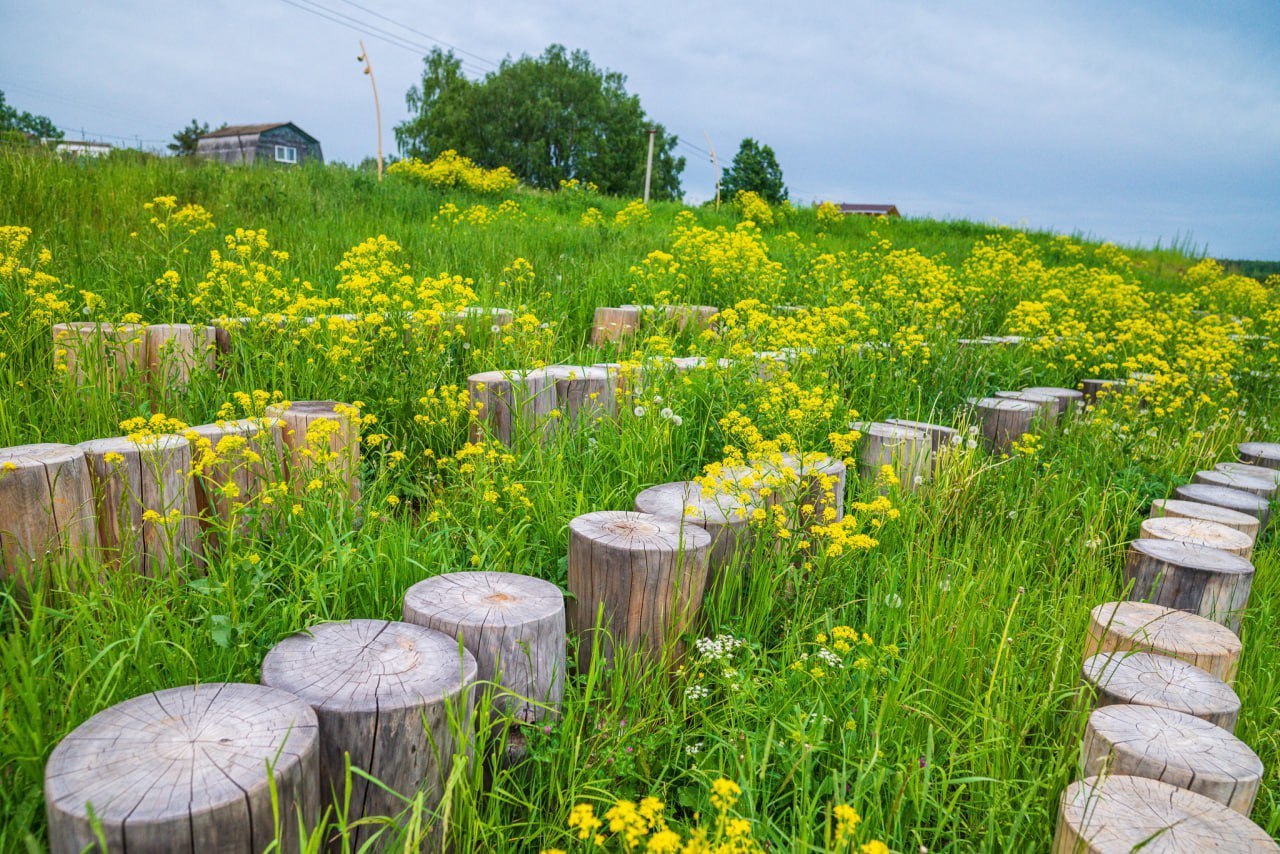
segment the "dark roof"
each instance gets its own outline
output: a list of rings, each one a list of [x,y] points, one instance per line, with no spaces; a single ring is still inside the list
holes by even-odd
[[[291,122],[276,122],[272,123],[238,125],[232,125],[214,130],[199,137],[201,139],[240,136],[254,136],[280,127],[289,126],[301,134],[318,143],[316,139]]]
[[[892,216],[898,216],[899,212],[896,205],[890,204],[841,203],[839,207],[842,213],[859,213]]]

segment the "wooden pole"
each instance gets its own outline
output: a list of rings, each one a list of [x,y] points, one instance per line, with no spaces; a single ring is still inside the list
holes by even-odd
[[[377,149],[378,181],[382,181],[383,171],[383,148],[380,107],[376,84],[370,60],[362,39],[360,42],[361,54],[358,60],[364,63],[363,73],[369,77],[373,93],[377,128]]]
[[[1032,432],[1033,424],[1040,409],[1038,404],[1024,400],[1014,400],[997,397],[988,397],[977,399],[970,399],[969,404],[980,421],[983,436],[990,450],[996,453],[1007,453],[1014,442],[1020,439],[1022,435]]]
[[[1135,651],[1147,652],[1179,659],[1200,668],[1229,684],[1234,682],[1242,649],[1240,639],[1225,626],[1194,614],[1150,603],[1122,601],[1101,604],[1092,609],[1084,657],[1088,659],[1099,653]]]
[[[74,446],[57,444],[35,444],[0,449],[0,574],[26,584],[35,578],[36,570],[51,563],[81,561],[95,557],[99,546],[92,481],[84,450]]]
[[[1153,501],[1150,510],[1150,518],[1170,517],[1177,518],[1190,518],[1214,522],[1240,531],[1256,541],[1259,531],[1259,520],[1254,516],[1217,505],[1177,499],[1158,499]]]
[[[468,377],[468,388],[473,419],[470,430],[470,438],[473,443],[484,441],[488,436],[507,446],[513,445],[519,436],[531,436],[540,441],[546,437],[552,428],[549,416],[555,405],[556,394],[554,378],[544,371],[508,371],[484,371]]]
[[[600,307],[595,310],[591,342],[593,346],[599,347],[609,343],[616,343],[635,334],[640,322],[640,309],[632,307]]]
[[[283,421],[277,418],[253,418],[190,427],[182,433],[192,446],[192,466],[195,476],[197,505],[206,537],[219,534],[222,529],[237,519],[241,531],[248,531],[252,516],[264,512],[261,498],[273,484],[285,482],[285,465],[283,437]]]
[[[217,331],[213,327],[184,324],[158,324],[145,327],[145,362],[148,382],[152,389],[154,399],[164,399],[166,391],[186,389],[192,375],[202,371],[211,373],[216,369],[218,352]]]
[[[89,322],[73,322],[53,325],[52,330],[55,369],[65,371],[76,386],[96,386],[111,391],[130,391],[144,381],[146,364],[146,328],[138,324],[120,324]]]
[[[933,438],[929,433],[919,429],[879,422],[869,424],[863,434],[863,447],[861,455],[861,473],[865,479],[874,480],[885,465],[892,468],[899,479],[902,490],[911,491],[930,477]]]
[[[1233,732],[1240,712],[1240,700],[1232,688],[1221,680],[1195,666],[1174,658],[1142,652],[1100,653],[1085,661],[1082,669],[1083,681],[1095,691],[1097,707],[1118,704],[1145,705],[1171,709],[1191,715]]]
[[[704,138],[706,139],[713,164],[716,171],[716,197],[715,202],[717,211],[719,211],[721,200],[721,194],[722,172],[719,166],[718,159],[715,150],[708,133],[704,130]]]
[[[561,413],[563,422],[567,424],[584,421],[589,423],[606,418],[615,418],[618,414],[616,377],[608,369],[601,367],[570,365],[553,365],[542,369],[551,380],[554,387],[555,406]]]
[[[1084,405],[1084,396],[1082,392],[1076,390],[1058,387],[1028,387],[1021,390],[1025,392],[1055,397],[1059,400],[1058,416],[1075,414],[1081,411]]]
[[[648,152],[646,166],[643,203],[647,205],[649,203],[655,135],[657,129],[651,128],[647,130],[648,136]]]
[[[1130,543],[1125,564],[1125,578],[1133,583],[1129,598],[1136,601],[1147,601],[1197,614],[1220,623],[1237,632],[1249,596],[1254,574],[1254,565],[1246,558],[1219,549],[1162,539],[1139,539]]]

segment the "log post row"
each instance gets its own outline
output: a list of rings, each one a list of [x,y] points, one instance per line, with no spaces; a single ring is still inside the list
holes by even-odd
[[[88,463],[83,448],[62,444],[35,444],[0,449],[0,572],[5,577],[14,577],[26,586],[42,568],[65,560],[81,561],[95,557],[99,546],[93,489]]]
[[[996,397],[969,399],[969,404],[980,421],[982,433],[990,450],[996,453],[1007,453],[1014,442],[1033,430],[1033,424],[1041,410],[1039,404],[1028,401]]]
[[[861,456],[861,472],[864,479],[875,480],[883,466],[891,467],[899,479],[902,489],[911,491],[930,476],[933,439],[930,433],[918,428],[886,423],[876,422],[867,425],[863,433],[864,443]]]
[[[359,473],[360,459],[360,427],[356,410],[351,405],[330,401],[295,401],[288,404],[274,404],[266,408],[265,417],[282,421],[282,441],[288,452],[286,459],[286,474],[295,492],[303,493],[312,479],[333,480],[344,485],[351,501],[359,500],[361,492]]]
[[[473,443],[479,443],[488,436],[505,445],[512,446],[520,436],[530,436],[539,441],[545,438],[551,428],[549,416],[555,405],[555,379],[545,371],[488,371],[468,376],[468,386],[473,420],[471,425],[470,438]]]

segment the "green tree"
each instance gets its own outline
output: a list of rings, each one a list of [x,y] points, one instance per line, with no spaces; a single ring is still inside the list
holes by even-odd
[[[6,102],[4,92],[0,89],[0,131],[16,131],[43,139],[62,139],[64,135],[62,131],[58,129],[48,117],[18,110]]]
[[[209,133],[210,129],[208,123],[201,123],[193,118],[188,126],[173,134],[174,142],[168,143],[168,149],[178,156],[192,156],[196,154],[198,141],[202,135]]]
[[[767,145],[762,145],[752,138],[745,138],[742,142],[729,168],[722,177],[721,194],[723,198],[731,200],[740,191],[754,191],[771,204],[776,204],[788,198],[788,192],[784,184],[782,172],[772,148]]]
[[[394,129],[401,154],[426,159],[451,148],[490,169],[505,165],[526,183],[551,190],[567,179],[594,182],[602,192],[619,195],[639,195],[643,187],[648,140],[647,129],[656,129],[651,195],[655,198],[679,198],[685,159],[674,154],[677,138],[647,117],[637,96],[626,93],[624,75],[596,68],[585,51],[568,51],[561,45],[550,45],[541,56],[504,60],[500,68],[476,82],[466,78],[454,53],[435,49],[425,58],[422,80],[408,91],[406,101],[412,116]]]

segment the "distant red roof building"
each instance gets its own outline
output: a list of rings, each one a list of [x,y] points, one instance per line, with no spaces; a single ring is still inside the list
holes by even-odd
[[[841,203],[839,207],[841,213],[875,216],[881,216],[900,217],[900,212],[894,204],[877,204]]]

